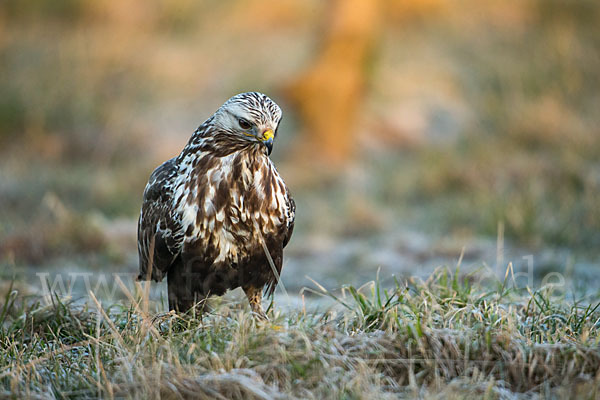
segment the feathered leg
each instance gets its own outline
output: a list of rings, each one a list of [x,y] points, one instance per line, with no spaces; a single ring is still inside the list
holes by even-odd
[[[190,273],[183,268],[183,263],[180,262],[175,264],[169,269],[167,277],[169,309],[178,312],[185,313],[197,304],[196,310],[201,314],[204,307],[204,301],[206,297],[195,291],[192,285],[192,277]]]
[[[252,286],[242,287],[248,299],[251,309],[259,319],[266,320],[268,319],[262,308],[262,300],[263,288],[256,287]]]

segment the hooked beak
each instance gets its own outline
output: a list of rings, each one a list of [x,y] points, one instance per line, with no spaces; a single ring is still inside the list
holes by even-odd
[[[264,131],[261,137],[259,137],[259,140],[266,146],[268,155],[270,155],[272,151],[274,138],[274,134],[272,130],[268,129],[269,130]]]

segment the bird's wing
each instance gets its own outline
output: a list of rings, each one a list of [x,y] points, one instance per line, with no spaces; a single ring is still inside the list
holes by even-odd
[[[293,232],[295,219],[295,211],[296,207],[294,199],[288,194],[290,215],[288,219],[288,228],[283,238],[282,248],[285,248],[291,238]]]
[[[171,265],[179,254],[183,243],[184,234],[180,218],[173,208],[173,185],[178,172],[178,166],[175,159],[171,159],[160,166],[153,172],[145,189],[140,217],[138,223],[138,238],[139,272],[138,280],[150,280],[161,281]]]

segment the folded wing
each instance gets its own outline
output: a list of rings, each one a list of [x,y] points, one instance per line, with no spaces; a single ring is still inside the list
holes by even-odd
[[[170,267],[180,255],[184,234],[180,218],[174,211],[172,206],[174,193],[172,189],[179,169],[174,158],[160,165],[152,174],[144,192],[142,207],[138,223],[139,280],[150,280],[161,281]]]

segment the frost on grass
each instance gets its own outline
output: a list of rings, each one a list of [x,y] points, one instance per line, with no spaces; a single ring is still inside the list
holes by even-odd
[[[0,361],[0,395],[35,398],[93,397],[158,398],[232,398],[247,399],[294,398],[321,398],[452,397],[527,398],[542,395],[582,395],[594,397],[600,388],[599,305],[588,302],[570,303],[563,298],[553,298],[549,288],[521,293],[500,283],[494,288],[473,285],[441,269],[425,281],[410,281],[385,290],[376,281],[359,289],[348,287],[338,294],[319,288],[316,292],[334,298],[336,306],[323,313],[273,313],[268,323],[255,321],[242,303],[221,305],[203,317],[148,313],[146,299],[132,295],[128,305],[102,306],[93,296],[88,306],[82,308],[56,300],[49,306],[28,303],[8,293],[0,310],[2,357]]]

